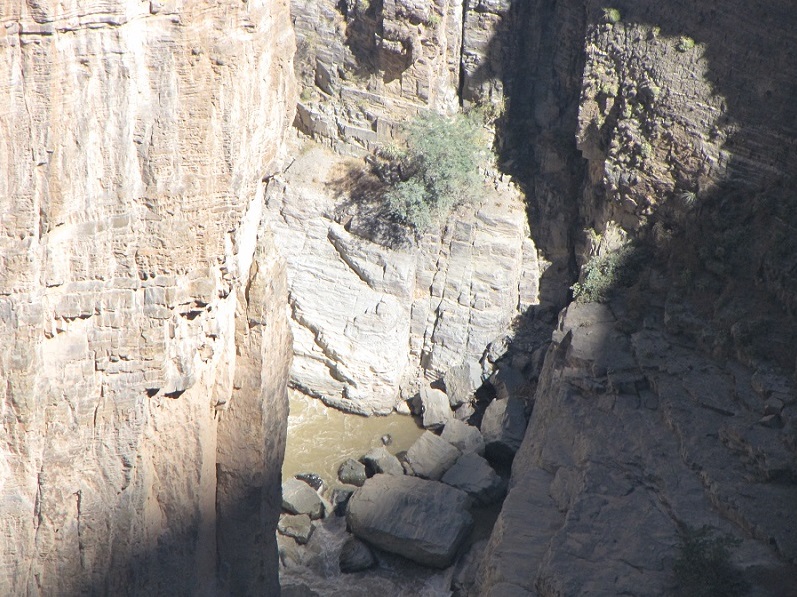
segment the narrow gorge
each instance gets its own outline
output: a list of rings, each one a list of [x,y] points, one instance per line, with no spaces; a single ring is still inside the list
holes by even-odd
[[[750,1],[548,0],[221,0],[0,0],[0,529],[0,594],[5,595],[407,595],[490,597],[606,595],[797,595],[797,107],[797,14],[790,0]],[[402,223],[385,201],[387,187],[407,175],[406,132],[428,112],[476,123],[481,153],[477,184],[469,184],[452,209],[427,228]]]

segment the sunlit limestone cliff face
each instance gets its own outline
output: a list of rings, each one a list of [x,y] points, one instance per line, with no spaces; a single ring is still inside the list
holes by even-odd
[[[292,59],[294,44],[287,1],[220,2],[8,1],[0,3],[0,398],[0,593],[10,595],[139,594],[207,594],[220,590],[239,594],[276,593],[276,549],[271,531],[276,521],[287,406],[285,387],[291,355],[284,270],[261,219],[265,177],[272,172],[295,105]]]

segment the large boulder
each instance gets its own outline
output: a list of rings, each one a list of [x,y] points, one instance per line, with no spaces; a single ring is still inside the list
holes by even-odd
[[[321,518],[324,512],[324,504],[318,493],[306,483],[294,478],[284,480],[282,487],[282,508],[287,511],[293,514],[306,514],[313,519],[317,519]]]
[[[485,453],[493,460],[511,460],[519,448],[524,436],[527,423],[524,404],[521,400],[513,398],[495,400],[489,404],[484,414],[481,425],[481,432],[486,445]]]
[[[475,427],[457,419],[452,419],[446,425],[442,432],[440,437],[453,445],[463,453],[469,453],[474,452],[481,455],[484,453],[485,445],[481,432]]]
[[[474,453],[468,453],[460,457],[457,461],[443,476],[441,481],[456,488],[466,492],[480,504],[485,505],[492,503],[499,499],[505,493],[505,483],[484,458]]]
[[[390,453],[385,447],[379,447],[371,450],[361,458],[361,462],[365,465],[367,474],[378,474],[403,475],[404,470],[398,458]]]
[[[347,515],[348,525],[354,535],[383,550],[400,555],[426,566],[445,568],[453,562],[462,543],[468,535],[472,526],[472,519],[467,509],[471,501],[466,493],[442,483],[406,476],[377,475],[367,481],[351,498]]]
[[[475,392],[482,383],[481,373],[481,367],[476,361],[468,361],[460,365],[451,368],[444,374],[444,383],[451,408],[455,409],[461,405],[472,400]]]
[[[422,421],[423,427],[429,429],[438,429],[444,426],[453,416],[448,397],[443,391],[426,385],[421,388],[419,396],[420,400]]]
[[[432,432],[426,430],[413,444],[406,453],[406,461],[409,465],[414,475],[433,480],[439,480],[446,471],[454,464],[461,454],[457,448]]]

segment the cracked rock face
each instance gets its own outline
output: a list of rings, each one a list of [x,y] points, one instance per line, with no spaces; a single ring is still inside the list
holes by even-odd
[[[291,0],[297,36],[297,75],[303,87],[296,123],[300,130],[341,153],[360,155],[392,140],[395,129],[422,107],[446,113],[456,110],[461,101],[503,106],[504,89],[502,81],[510,51],[508,35],[511,3],[507,0],[464,2],[460,0],[437,0],[431,2],[412,0],[390,0],[378,1]]]
[[[387,413],[398,403],[401,387],[409,387],[422,371],[434,379],[464,361],[481,361],[487,345],[506,330],[513,318],[538,301],[539,266],[535,248],[528,235],[525,212],[520,197],[507,187],[501,194],[487,190],[475,207],[464,207],[453,214],[440,232],[425,235],[417,244],[398,249],[388,248],[348,231],[357,227],[356,222],[336,222],[336,190],[345,181],[349,167],[360,167],[360,162],[339,157],[317,146],[302,154],[269,189],[268,202],[277,242],[288,263],[295,357],[291,377],[293,386],[335,407],[358,413]]]
[[[675,591],[672,563],[678,555],[678,528],[710,525],[741,540],[735,555],[750,573],[781,577],[790,573],[787,565],[797,554],[793,531],[797,524],[792,505],[797,498],[793,449],[792,409],[786,431],[762,424],[765,392],[756,392],[755,373],[738,363],[721,364],[683,345],[656,325],[630,335],[619,330],[613,311],[606,305],[572,304],[563,315],[538,386],[534,411],[523,443],[514,460],[511,489],[490,539],[475,594],[488,594],[504,584],[533,595],[568,595],[581,593],[659,595]]]
[[[0,257],[0,413],[3,427],[0,449],[0,593],[20,595],[203,593],[216,585],[216,570],[226,566],[238,592],[271,591],[276,585],[276,546],[251,530],[276,525],[287,399],[284,392],[291,342],[283,307],[287,298],[283,266],[261,221],[264,190],[260,181],[276,157],[293,111],[292,37],[286,2],[65,2],[5,2],[0,10]]]

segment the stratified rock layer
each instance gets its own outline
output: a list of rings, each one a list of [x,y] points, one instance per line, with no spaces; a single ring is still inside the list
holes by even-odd
[[[3,427],[0,460],[0,593],[12,595],[141,594],[200,594],[214,590],[217,570],[227,570],[231,590],[240,594],[276,591],[276,547],[271,533],[279,510],[279,479],[287,406],[285,383],[290,357],[290,335],[284,315],[285,273],[262,223],[263,178],[272,166],[293,111],[292,36],[286,2],[64,2],[5,2],[0,9],[0,332],[0,410]]]
[[[490,188],[474,189],[473,204],[456,210],[440,230],[424,235],[417,244],[407,243],[396,248],[368,240],[367,234],[387,223],[378,217],[370,221],[355,209],[348,215],[345,197],[354,177],[362,176],[362,162],[339,157],[318,147],[305,150],[269,190],[268,201],[277,241],[288,263],[295,356],[291,379],[295,387],[336,407],[358,413],[388,413],[396,404],[404,381],[416,379],[421,368],[434,378],[465,361],[481,361],[488,345],[506,330],[513,319],[538,301],[539,263],[534,245],[529,237],[524,207],[516,190],[505,184],[500,193]]]

